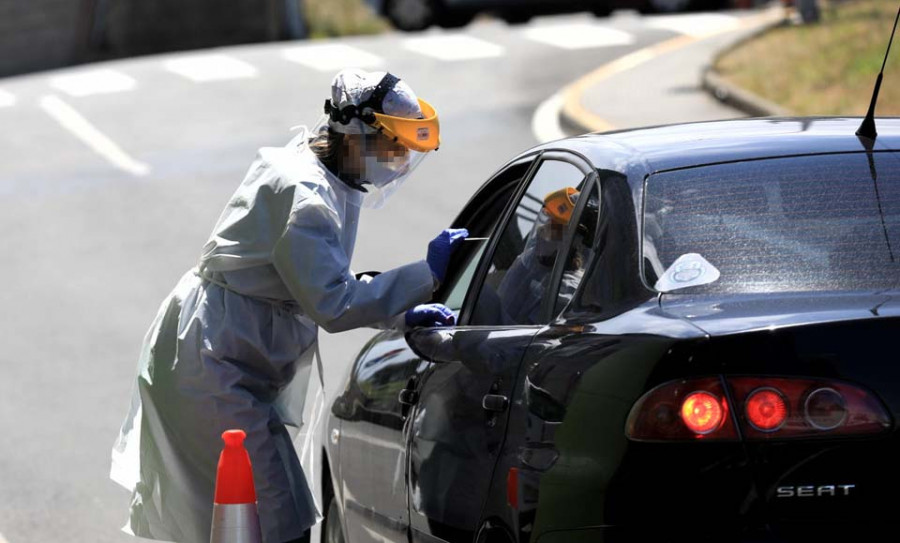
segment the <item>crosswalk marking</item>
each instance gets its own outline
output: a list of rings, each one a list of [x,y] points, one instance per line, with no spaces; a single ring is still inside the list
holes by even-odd
[[[634,43],[635,39],[631,34],[619,30],[586,23],[574,23],[572,24],[545,26],[536,27],[525,31],[525,36],[531,40],[568,50],[627,45]]]
[[[10,107],[16,104],[16,99],[15,95],[1,89],[0,90],[0,107]]]
[[[685,14],[654,16],[645,17],[644,22],[647,26],[671,31],[699,38],[707,37],[737,28],[740,24],[739,18],[723,14],[707,13],[705,14]]]
[[[114,93],[132,90],[136,87],[136,80],[116,70],[105,68],[88,70],[54,77],[49,80],[51,86],[73,97],[81,97],[93,95]]]
[[[461,35],[440,35],[420,38],[412,38],[405,40],[403,46],[408,50],[441,60],[448,61],[470,60],[486,58],[492,58],[502,56],[505,52],[503,47],[471,36]]]
[[[199,54],[167,60],[164,64],[164,68],[168,71],[182,76],[194,82],[205,82],[252,78],[257,76],[257,71],[255,67],[241,60],[222,54]]]
[[[77,111],[55,95],[46,95],[40,101],[40,107],[63,127],[94,151],[114,166],[135,176],[146,176],[150,170],[149,166],[132,158],[115,142],[101,132]]]
[[[283,50],[282,55],[286,60],[306,66],[319,71],[331,72],[348,67],[357,67],[362,68],[379,66],[384,64],[384,59],[361,49],[342,44],[323,44],[321,45],[308,45],[292,47]]]

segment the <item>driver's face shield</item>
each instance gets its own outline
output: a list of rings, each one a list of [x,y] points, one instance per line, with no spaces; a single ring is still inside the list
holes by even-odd
[[[539,263],[545,266],[552,266],[563,240],[565,232],[566,224],[553,219],[543,207],[535,222],[532,235],[534,242],[534,253],[536,258]]]

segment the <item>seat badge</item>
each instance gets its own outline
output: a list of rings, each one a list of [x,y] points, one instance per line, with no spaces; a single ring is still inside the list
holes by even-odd
[[[827,485],[817,486],[811,485],[777,487],[777,498],[799,498],[822,497],[835,497],[850,496],[851,492],[856,489],[856,484],[846,484],[842,485]]]

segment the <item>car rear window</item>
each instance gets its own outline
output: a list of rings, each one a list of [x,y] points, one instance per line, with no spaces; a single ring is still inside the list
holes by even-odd
[[[700,167],[651,175],[646,182],[644,196],[643,272],[648,285],[666,291],[656,283],[662,276],[673,277],[671,266],[684,255],[700,255],[719,275],[713,283],[685,288],[691,292],[761,292],[827,290],[880,290],[898,287],[900,274],[900,157],[897,153],[878,152],[779,158]]]

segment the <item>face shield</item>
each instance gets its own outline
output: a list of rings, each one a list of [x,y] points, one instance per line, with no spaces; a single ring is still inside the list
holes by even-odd
[[[561,225],[552,220],[543,209],[539,214],[532,228],[532,232],[529,235],[528,245],[529,245],[537,262],[542,265],[548,267],[552,265],[562,243],[565,229],[565,225]]]
[[[320,157],[331,157],[323,161],[337,167],[334,173],[350,187],[360,193],[359,203],[361,207],[374,208],[381,207],[385,202],[410,175],[426,156],[426,152],[414,151],[378,132],[359,134],[340,134],[340,137],[329,143],[328,135],[329,131],[328,117],[323,115],[312,132],[311,146]]]
[[[366,193],[363,203],[363,207],[380,208],[418,166],[425,157],[427,153],[413,150],[390,139],[382,133],[350,136],[349,148],[353,148],[355,143],[358,149],[356,156],[347,157],[347,166],[355,170],[349,174],[356,176]]]
[[[352,71],[343,71],[336,77],[331,100],[326,101],[325,108],[328,124],[332,130],[343,134],[342,154],[337,162],[340,171],[336,173],[352,187],[365,193],[363,207],[380,208],[421,162],[429,151],[436,150],[440,143],[438,116],[433,107],[423,100],[416,98],[409,87],[393,75]]]

